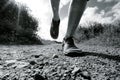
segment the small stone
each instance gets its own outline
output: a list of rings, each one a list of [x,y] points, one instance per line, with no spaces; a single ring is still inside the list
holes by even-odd
[[[85,78],[86,79],[91,79],[90,74],[90,73],[86,71],[82,71],[84,72],[81,72],[81,76]]]
[[[8,62],[7,67],[9,67],[15,64],[16,63],[9,63]]]
[[[32,71],[29,69],[25,72],[30,73]]]
[[[39,58],[39,55],[36,55],[33,57],[38,58]]]
[[[65,73],[69,73],[71,71],[69,70],[65,70]]]
[[[29,62],[31,65],[35,65],[37,63],[35,61],[31,61]]]
[[[18,61],[16,60],[8,60],[4,61],[8,64],[10,63],[14,63]]]
[[[16,77],[12,79],[14,80],[19,80],[16,78]]]
[[[43,69],[43,66],[39,66],[39,69]]]
[[[109,52],[107,48],[106,51],[107,52]]]
[[[80,68],[77,67],[76,66],[72,72],[72,74],[77,74],[75,73],[80,72]]]
[[[58,55],[54,54],[53,57],[54,58],[58,58]]]
[[[39,58],[41,56],[39,55],[31,55],[31,57]]]
[[[51,74],[53,76],[57,75],[57,72],[55,72]]]
[[[35,74],[34,76],[34,80],[45,80],[44,77],[38,74]]]
[[[19,61],[17,62],[16,63],[14,66],[11,67],[21,68],[25,67],[29,65],[29,63],[20,61]]]
[[[4,75],[3,74],[3,73],[0,69],[0,76]]]
[[[59,51],[63,51],[61,49],[57,49]]]
[[[65,77],[68,75],[66,74],[62,75]]]

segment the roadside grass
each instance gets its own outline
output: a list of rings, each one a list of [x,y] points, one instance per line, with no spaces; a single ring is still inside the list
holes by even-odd
[[[111,24],[107,24],[93,23],[94,24],[89,24],[89,26],[88,27],[80,26],[79,27],[76,31],[75,36],[76,41],[79,42],[86,42],[88,44],[100,45],[115,46],[120,46],[120,23],[114,24],[116,25]]]

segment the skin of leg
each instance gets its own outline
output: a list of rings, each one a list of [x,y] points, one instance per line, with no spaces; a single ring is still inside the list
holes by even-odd
[[[72,37],[73,36],[76,29],[82,16],[86,6],[87,2],[87,0],[73,0],[71,4],[69,15],[68,24],[67,32],[66,33],[65,38],[70,37]]]
[[[59,20],[60,19],[59,14],[59,8],[60,0],[51,0],[51,4],[53,13],[53,19],[55,20]]]

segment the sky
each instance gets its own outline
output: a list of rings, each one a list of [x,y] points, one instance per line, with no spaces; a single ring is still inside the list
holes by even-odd
[[[81,19],[80,24],[81,25],[87,26],[87,24],[92,22],[107,23],[113,23],[118,20],[119,20],[120,16],[120,0],[90,0],[87,4],[86,9]],[[39,22],[39,26],[37,34],[42,38],[44,39],[53,40],[50,36],[50,33],[49,32],[52,18],[53,14],[52,16],[52,11],[51,7],[50,0],[15,0],[15,1],[23,4],[30,8],[30,14],[34,16]],[[57,41],[62,41],[62,40],[65,35],[67,27],[68,17],[69,7],[71,0],[61,0],[60,5],[60,12],[59,10],[61,20],[60,29],[59,37],[58,37]]]

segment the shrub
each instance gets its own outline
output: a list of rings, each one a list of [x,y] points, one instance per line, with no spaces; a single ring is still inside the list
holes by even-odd
[[[95,40],[99,40],[97,42],[96,44],[100,44],[98,42],[101,42],[106,45],[110,45],[114,46],[117,45],[118,46],[119,45],[120,47],[120,21],[117,26],[117,23],[116,25],[110,24],[105,24],[95,23],[91,24],[87,27],[81,26],[83,27],[79,26],[80,27],[76,30],[75,37],[76,41],[81,42],[91,40],[93,44],[94,43],[95,43],[94,40],[97,41]]]
[[[38,25],[38,21],[29,14],[28,11],[27,7],[23,6],[24,5],[18,6],[15,2],[11,2],[8,0],[1,0],[0,3],[0,10],[1,8],[0,13],[0,43],[3,44],[1,43],[5,44],[3,43],[10,44],[42,44],[40,40],[35,36],[37,36],[36,33]]]

